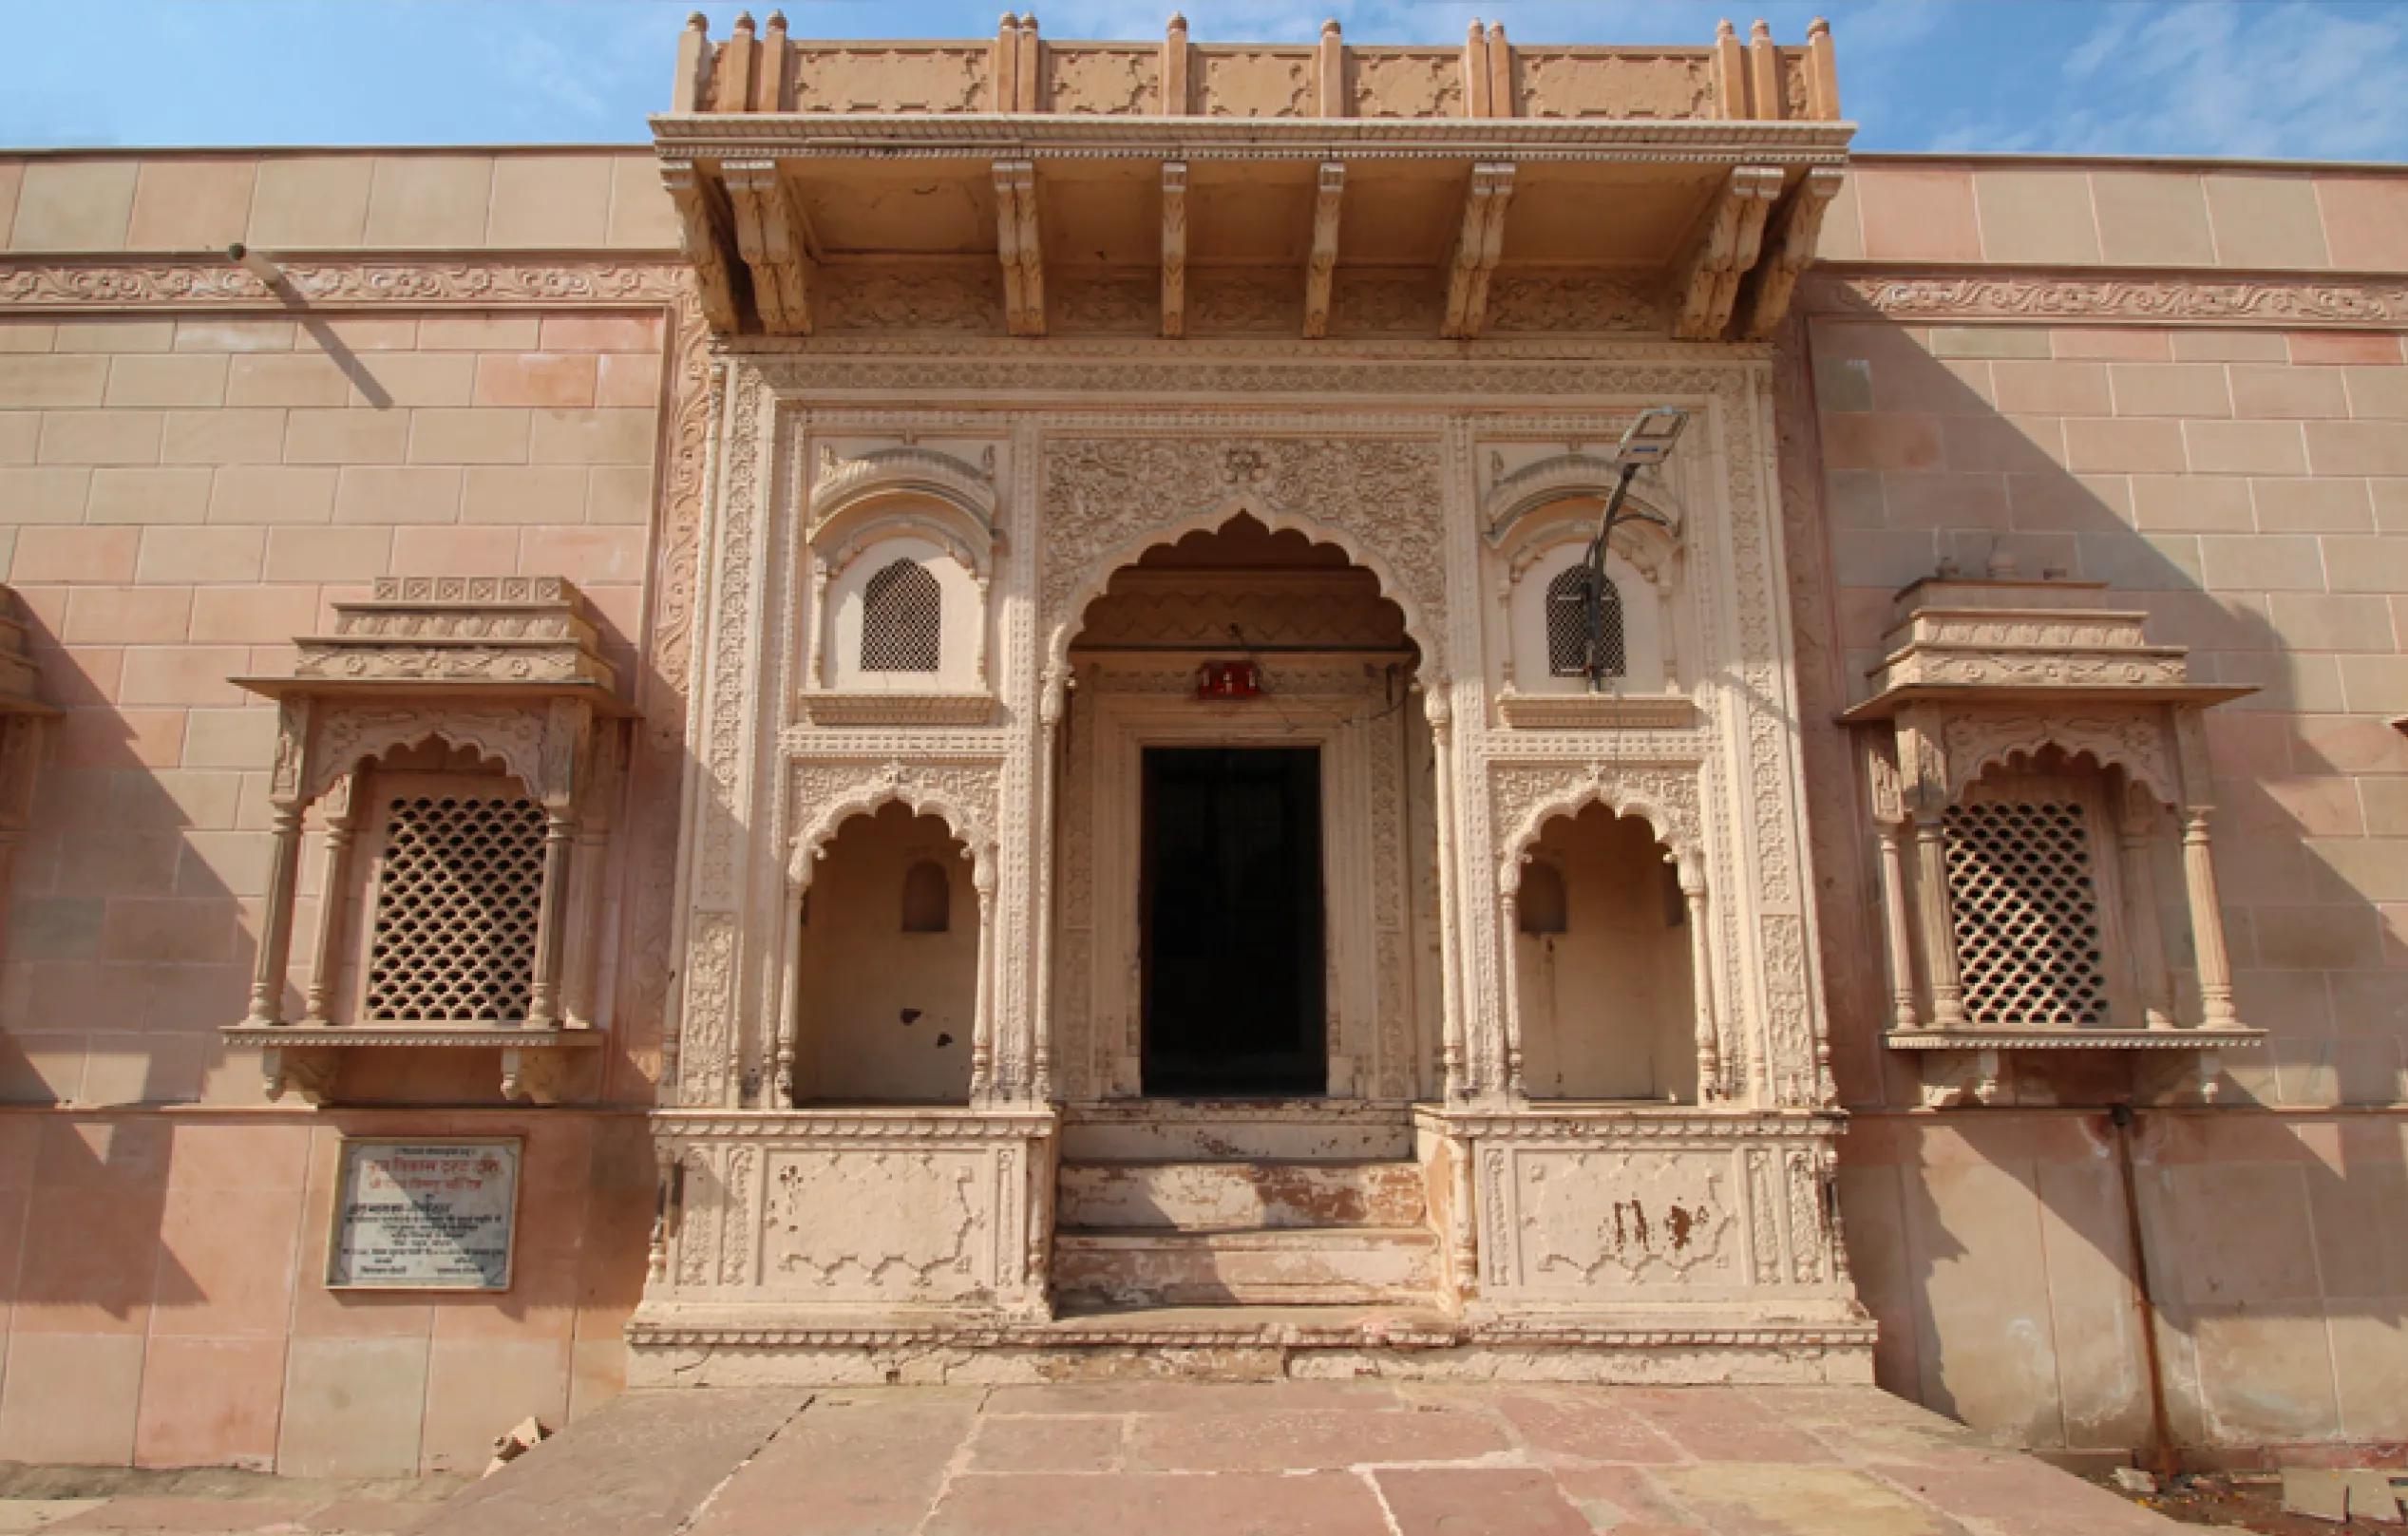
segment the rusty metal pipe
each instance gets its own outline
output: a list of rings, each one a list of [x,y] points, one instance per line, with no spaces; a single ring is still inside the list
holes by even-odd
[[[2134,1304],[2144,1348],[2151,1409],[2150,1439],[2141,1449],[2141,1461],[2147,1469],[2161,1478],[2171,1477],[2178,1469],[2164,1384],[2163,1366],[2157,1337],[2155,1301],[2152,1283],[2132,1149],[2132,1128],[2137,1118],[2130,1103],[2112,1105],[2109,1118],[2113,1128],[2133,1266]]]

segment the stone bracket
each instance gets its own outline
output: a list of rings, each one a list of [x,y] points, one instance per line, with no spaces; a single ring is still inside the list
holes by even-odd
[[[751,275],[755,308],[765,330],[773,334],[809,334],[813,328],[809,299],[808,268],[804,218],[774,161],[727,161],[722,168],[731,208],[736,246]]]
[[[1479,335],[1485,322],[1489,285],[1501,253],[1506,217],[1514,185],[1514,166],[1508,162],[1474,164],[1450,273],[1442,335],[1450,339],[1473,339]]]
[[[1337,263],[1345,174],[1344,163],[1332,161],[1320,165],[1306,277],[1302,335],[1308,340],[1326,337],[1330,317],[1335,271]]]
[[[1047,330],[1040,220],[1033,162],[1019,160],[995,161],[994,168],[998,227],[998,256],[1004,275],[1007,331],[1014,336],[1042,336]]]
[[[1678,338],[1696,341],[1718,340],[1729,326],[1743,277],[1760,255],[1765,222],[1782,189],[1783,172],[1771,166],[1734,166],[1681,264],[1673,289],[1678,299],[1674,330]]]
[[[730,217],[723,192],[692,164],[665,164],[662,177],[679,218],[682,249],[694,273],[698,296],[705,319],[713,331],[731,332],[739,329],[739,316],[730,260]]]
[[[1741,334],[1750,340],[1770,337],[1787,316],[1801,274],[1812,262],[1823,218],[1841,187],[1844,174],[1836,168],[1819,167],[1809,170],[1797,187],[1780,206],[1768,240],[1770,255],[1749,279]]]
[[[1185,334],[1185,279],[1187,231],[1186,194],[1188,168],[1185,161],[1166,161],[1162,170],[1161,333],[1165,338],[1177,339]]]

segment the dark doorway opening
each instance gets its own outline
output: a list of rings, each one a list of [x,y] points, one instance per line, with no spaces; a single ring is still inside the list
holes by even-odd
[[[1140,904],[1144,975],[1143,1086],[1149,1096],[1243,1097],[1318,1095],[1326,1090],[1324,936],[1318,749],[1148,748],[1145,750]]]

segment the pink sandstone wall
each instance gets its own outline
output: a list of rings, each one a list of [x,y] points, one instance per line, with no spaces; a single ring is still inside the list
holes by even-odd
[[[2045,1446],[2130,1446],[2146,1434],[2150,1412],[2121,1186],[2105,1115],[2068,1109],[1916,1111],[1912,1078],[1886,1057],[1865,797],[1828,718],[1870,661],[1896,589],[1950,555],[1978,574],[1993,548],[2114,584],[2114,605],[2146,608],[2155,638],[2191,646],[2196,676],[2261,691],[2209,713],[2219,806],[2213,830],[2243,1018],[2275,1032],[2267,1049],[2230,1053],[2224,1109],[2144,1112],[2133,1135],[2139,1201],[2175,1436],[2197,1447],[2408,1438],[2408,1185],[2401,1069],[2408,1030],[2408,741],[2387,722],[2408,711],[2408,379],[2399,316],[2408,258],[2408,175],[1885,160],[1858,165],[1827,230],[1806,336],[1820,465],[1794,491],[1820,492],[1820,526],[1793,505],[1825,934],[1841,1088],[1857,1117],[1844,1142],[1846,1213],[1859,1281],[1883,1325],[1880,1376],[1894,1389],[2002,1434]],[[1999,278],[2042,320],[1887,312],[1848,300],[1832,284],[1903,275]],[[2320,282],[2344,297],[2365,285],[2393,294],[2384,330],[2284,323],[2282,306]],[[2243,302],[2243,325],[2166,323],[2145,306],[2187,283]]]
[[[652,1043],[633,1018],[598,1105],[580,1109],[327,1113],[262,1100],[256,1053],[226,1051],[213,1032],[241,1015],[264,887],[274,710],[224,678],[283,669],[290,636],[325,627],[332,601],[387,574],[546,573],[574,578],[593,601],[630,697],[645,683],[644,626],[666,409],[662,306],[555,303],[481,311],[383,301],[269,317],[200,312],[54,314],[0,298],[0,568],[29,612],[45,696],[67,711],[50,730],[32,826],[15,864],[0,983],[0,1459],[168,1465],[236,1460],[297,1473],[376,1474],[482,1466],[490,1437],[531,1412],[554,1424],[610,1396],[621,1376],[620,1322],[638,1298],[654,1181],[643,1120]],[[371,253],[524,248],[527,261],[668,258],[674,228],[648,154],[624,152],[106,156],[0,160],[0,247],[9,254],[202,253],[232,240],[337,261]],[[340,1295],[321,1286],[338,1132],[521,1134],[527,1138],[515,1286],[505,1298]]]

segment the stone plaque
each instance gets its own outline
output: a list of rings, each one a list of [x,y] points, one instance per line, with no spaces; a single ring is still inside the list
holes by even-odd
[[[375,1138],[346,1138],[342,1144],[340,1180],[326,1280],[330,1288],[506,1290],[509,1284],[521,1145],[517,1137],[481,1140]]]

